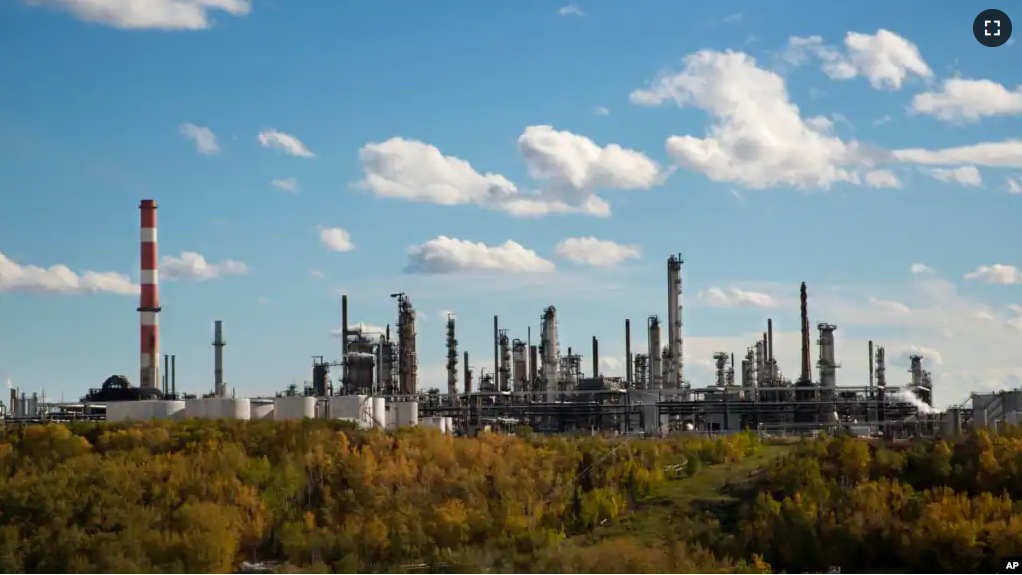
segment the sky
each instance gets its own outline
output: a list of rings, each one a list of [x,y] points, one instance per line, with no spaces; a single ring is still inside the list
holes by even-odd
[[[516,338],[536,337],[544,306],[557,306],[560,346],[581,352],[588,373],[591,336],[599,338],[603,374],[623,375],[625,317],[633,320],[633,351],[644,350],[646,316],[666,317],[666,258],[683,254],[685,378],[695,387],[711,385],[713,352],[743,353],[773,317],[779,367],[788,378],[799,375],[798,282],[808,282],[810,321],[837,323],[838,384],[866,385],[868,339],[887,348],[889,384],[906,383],[909,354],[920,353],[933,373],[937,405],[960,404],[972,393],[1022,385],[1022,275],[1018,250],[1022,234],[1022,69],[1014,39],[997,49],[980,45],[971,32],[978,8],[951,1],[825,3],[678,2],[665,0],[517,1],[17,0],[0,5],[0,326],[0,372],[19,388],[73,401],[114,373],[138,382],[139,199],[159,202],[161,353],[176,354],[178,391],[209,392],[213,383],[212,321],[224,321],[226,381],[240,395],[266,395],[311,378],[311,356],[339,359],[340,293],[349,294],[351,321],[378,327],[397,322],[393,293],[405,291],[418,311],[419,388],[446,387],[444,329],[448,312],[456,314],[459,343],[474,370],[492,370],[492,315]]]

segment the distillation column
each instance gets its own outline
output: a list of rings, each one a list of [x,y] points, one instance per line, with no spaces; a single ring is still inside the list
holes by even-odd
[[[458,366],[458,358],[455,317],[449,313],[447,318],[446,333],[447,359],[446,367],[448,383],[448,394],[451,405],[455,405],[457,398]]]
[[[158,387],[160,366],[158,314],[161,310],[158,295],[158,260],[157,237],[157,202],[153,200],[142,200],[139,206],[140,216],[140,304],[137,310],[140,315],[140,387],[145,388]]]
[[[661,331],[658,316],[650,316],[647,323],[648,329],[648,335],[649,389],[653,391],[660,391],[664,387],[661,345]]]
[[[517,338],[512,341],[512,356],[514,391],[519,392],[524,392],[528,391],[528,387],[529,375],[527,365],[527,351],[528,347],[526,343]]]
[[[826,422],[832,420],[834,412],[832,403],[836,396],[836,369],[840,366],[836,363],[835,355],[834,331],[838,329],[836,325],[821,322],[818,326],[819,334],[819,354],[818,367],[822,398],[824,402],[821,407]]]
[[[556,311],[555,306],[549,306],[544,311],[541,321],[541,333],[540,352],[542,357],[541,376],[545,387],[546,401],[552,403],[556,400],[559,374],[559,354],[557,338]]]
[[[399,393],[403,395],[414,395],[417,387],[417,368],[416,335],[415,319],[416,313],[409,298],[404,293],[394,294],[398,301],[398,383]]]
[[[681,300],[682,290],[681,267],[684,262],[680,254],[668,257],[668,363],[667,368],[668,380],[663,383],[665,388],[680,389],[683,378],[683,356],[682,313]]]
[[[498,338],[499,342],[500,362],[498,376],[498,389],[502,392],[506,392],[510,391],[511,374],[511,352],[509,340],[506,329],[499,330]]]

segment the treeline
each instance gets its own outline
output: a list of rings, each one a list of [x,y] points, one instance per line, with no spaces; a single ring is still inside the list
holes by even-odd
[[[274,561],[305,572],[393,572],[397,571],[496,572],[768,572],[758,561],[736,563],[678,538],[649,546],[622,539],[605,541],[584,549],[560,544],[564,539],[615,518],[673,476],[693,472],[702,466],[740,460],[760,448],[754,436],[745,434],[714,440],[684,439],[651,440],[485,435],[474,438],[454,438],[421,428],[390,434],[358,431],[338,422],[192,421],[170,423],[50,425],[0,428],[0,572],[87,573],[231,572],[242,561]]]
[[[747,557],[758,554],[775,569],[791,573],[824,572],[831,566],[840,566],[845,572],[962,573],[998,572],[997,558],[1022,554],[1022,430],[1014,427],[995,437],[982,430],[956,442],[919,440],[900,445],[849,438],[824,438],[802,445],[762,473],[751,484],[735,485],[730,492],[744,502],[730,519],[719,523],[696,518],[680,534],[724,556]]]

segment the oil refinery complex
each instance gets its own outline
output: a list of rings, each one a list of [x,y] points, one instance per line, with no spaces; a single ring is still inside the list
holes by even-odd
[[[884,346],[868,344],[869,377],[863,386],[838,386],[834,324],[818,323],[814,380],[807,284],[801,283],[801,358],[797,379],[785,377],[775,359],[772,318],[766,320],[766,330],[737,359],[731,349],[713,353],[717,373],[711,385],[694,386],[685,378],[681,255],[667,258],[667,304],[666,335],[659,316],[646,317],[647,350],[631,350],[631,320],[625,319],[624,378],[600,374],[599,341],[591,339],[591,371],[584,372],[583,356],[559,341],[557,309],[552,305],[542,310],[536,345],[529,327],[524,339],[515,338],[493,317],[493,367],[473,369],[468,352],[459,353],[456,317],[448,316],[446,327],[447,389],[418,390],[416,311],[407,293],[392,294],[397,310],[396,332],[369,333],[348,324],[348,296],[342,296],[341,356],[336,362],[314,357],[311,384],[300,390],[295,385],[271,398],[248,398],[229,395],[223,374],[224,333],[222,321],[213,324],[214,386],[208,397],[196,397],[176,392],[176,356],[160,356],[156,201],[141,201],[139,385],[135,388],[125,376],[112,376],[76,403],[54,403],[12,389],[3,413],[5,423],[95,419],[112,421],[194,417],[279,420],[309,418],[346,419],[365,427],[434,426],[447,433],[471,434],[483,429],[514,430],[522,425],[544,433],[574,432],[659,435],[676,429],[719,434],[748,429],[783,435],[841,429],[860,435],[899,437],[922,434],[959,434],[967,426],[1018,422],[1022,390],[972,396],[968,404],[937,413],[932,409],[933,383],[920,355],[911,356],[910,380],[902,386],[888,384]]]

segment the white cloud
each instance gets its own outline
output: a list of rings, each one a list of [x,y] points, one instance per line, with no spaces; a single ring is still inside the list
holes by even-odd
[[[200,253],[184,251],[178,257],[170,256],[165,256],[161,258],[159,266],[160,277],[170,280],[205,281],[228,275],[241,275],[246,274],[250,271],[247,265],[242,262],[228,259],[218,263],[209,263]]]
[[[600,116],[606,116],[610,114],[609,108],[602,106],[597,107],[593,109],[593,114]]]
[[[936,168],[926,169],[923,171],[935,179],[945,182],[956,183],[966,186],[973,187],[977,187],[982,186],[982,179],[979,170],[974,166],[962,166],[960,167],[947,169],[943,168]]]
[[[601,354],[599,361],[601,374],[607,376],[614,376],[625,377],[625,372],[623,362],[619,359],[614,357]],[[591,360],[588,365],[592,365]]]
[[[586,15],[584,13],[581,9],[576,3],[571,3],[567,5],[562,7],[558,11],[559,16],[577,16],[581,17]]]
[[[1010,265],[998,264],[979,266],[976,270],[965,275],[965,279],[973,279],[996,284],[1011,284],[1022,283],[1022,272],[1017,267]]]
[[[911,273],[915,275],[926,275],[933,274],[934,270],[930,267],[924,264],[920,263],[913,263],[910,268]]]
[[[138,295],[140,287],[132,282],[127,275],[111,272],[84,271],[80,275],[61,263],[47,268],[31,265],[23,265],[8,258],[0,252],[0,291],[72,294],[99,293],[109,293],[121,295]]]
[[[348,324],[348,332],[358,332],[364,335],[373,335],[386,333],[386,327],[364,322],[357,322]],[[342,328],[338,327],[330,331],[330,335],[334,337],[340,337],[341,335]]]
[[[999,142],[985,142],[977,144],[933,150],[918,148],[895,150],[891,153],[893,159],[901,162],[931,165],[958,165],[967,164],[991,167],[1022,167],[1022,140],[1006,140]]]
[[[409,261],[405,271],[412,273],[456,273],[476,271],[498,271],[508,273],[541,273],[554,271],[555,267],[553,263],[538,256],[535,251],[527,249],[510,239],[500,246],[488,246],[481,242],[477,243],[441,236],[421,244],[410,247],[408,251]]]
[[[1022,114],[1022,85],[1011,90],[998,83],[988,80],[973,80],[958,78],[949,78],[944,81],[941,91],[935,92],[927,92],[916,95],[913,99],[911,110],[915,112],[930,115],[945,121],[976,121],[984,117],[1000,115]]]
[[[336,252],[345,252],[352,251],[355,247],[351,240],[349,232],[342,228],[337,227],[331,228],[321,228],[319,236],[321,243],[329,249]]]
[[[638,259],[641,255],[639,245],[621,244],[607,240],[601,240],[594,237],[581,237],[579,238],[568,238],[558,243],[555,247],[555,253],[559,257],[576,263],[595,266],[612,266],[628,259]]]
[[[246,16],[251,10],[251,0],[25,0],[28,5],[50,6],[69,12],[81,20],[123,29],[201,30],[209,28],[214,24],[208,12],[221,11],[234,16]]]
[[[873,126],[878,126],[883,125],[892,121],[892,117],[889,115],[884,115],[873,122]]]
[[[195,125],[190,123],[187,123],[180,126],[178,130],[180,134],[193,141],[199,153],[205,155],[213,155],[219,152],[220,148],[217,142],[216,137],[212,130],[208,128]]]
[[[298,192],[298,184],[296,179],[292,177],[281,179],[275,179],[270,182],[271,185],[285,192],[294,194]]]
[[[314,269],[310,271],[310,275],[315,278],[320,279],[324,279],[326,278],[326,274],[322,271],[317,269]]]
[[[258,141],[264,147],[278,150],[292,156],[307,158],[315,157],[315,154],[312,152],[295,136],[271,129],[262,131],[258,135]]]
[[[910,73],[928,80],[934,74],[922,58],[916,45],[902,37],[885,29],[879,29],[874,35],[848,32],[845,38],[843,51],[825,45],[820,36],[800,37],[789,37],[787,49],[781,56],[790,63],[798,65],[812,57],[821,61],[821,70],[833,80],[846,80],[861,76],[866,77],[874,89],[899,90]]]
[[[763,307],[768,308],[777,306],[777,300],[769,294],[752,291],[748,291],[736,288],[723,289],[718,287],[712,287],[698,294],[698,297],[712,306],[719,307],[736,307],[740,306]]]
[[[552,213],[580,213],[597,216],[610,215],[610,205],[594,193],[594,189],[646,189],[662,181],[664,175],[657,164],[642,154],[613,144],[602,147],[587,138],[546,126],[530,126],[518,138],[518,147],[533,178],[545,181],[547,185],[540,191],[524,192],[504,176],[493,173],[480,174],[464,159],[443,155],[438,148],[420,141],[395,138],[379,143],[369,143],[360,150],[360,157],[365,177],[355,185],[382,197],[392,197],[444,205],[473,204],[519,216],[537,216]]]
[[[919,355],[923,357],[924,361],[936,366],[943,364],[943,355],[936,349],[917,345],[910,344],[906,345],[901,345],[892,350],[892,354],[889,356],[896,365],[910,366],[911,362],[910,356],[915,355]]]
[[[738,22],[742,20],[744,16],[744,12],[739,12],[727,16],[723,18],[722,22],[727,23],[731,23]]]
[[[1022,178],[1014,177],[1009,177],[1005,179],[1008,189],[1009,194],[1013,195],[1017,195],[1022,194]]]
[[[902,183],[898,177],[890,170],[883,169],[868,172],[865,176],[865,181],[867,185],[877,188],[898,188],[902,187]]]
[[[912,310],[906,305],[900,302],[889,300],[885,300],[872,297],[869,300],[870,304],[882,310],[892,312],[898,314],[906,314],[911,313]]]
[[[873,164],[870,151],[854,140],[848,142],[807,125],[801,116],[799,108],[790,101],[784,79],[777,73],[758,67],[754,58],[745,53],[704,50],[683,58],[684,69],[679,73],[661,73],[647,88],[634,91],[629,98],[634,104],[657,105],[670,101],[680,106],[695,106],[708,112],[715,119],[706,137],[672,136],[667,140],[666,149],[678,165],[701,172],[713,180],[739,183],[749,188],[760,189],[782,184],[803,188],[826,188],[836,182],[860,182],[857,168],[868,168]]]

